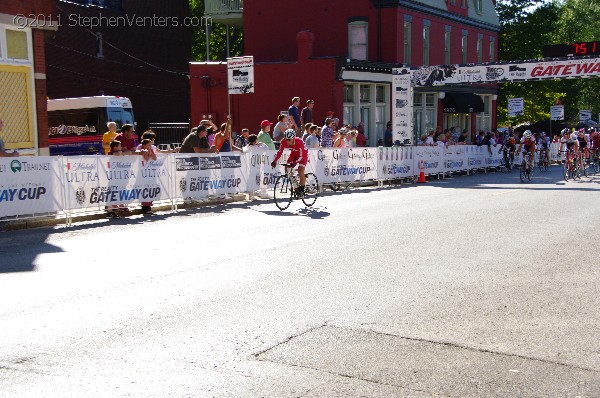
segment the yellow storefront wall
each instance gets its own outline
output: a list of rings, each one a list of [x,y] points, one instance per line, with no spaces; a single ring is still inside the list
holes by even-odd
[[[31,67],[27,66],[0,65],[0,118],[4,123],[4,128],[0,132],[0,136],[4,139],[7,149],[27,149],[34,148],[34,122],[32,104],[34,95],[30,77],[32,72]]]

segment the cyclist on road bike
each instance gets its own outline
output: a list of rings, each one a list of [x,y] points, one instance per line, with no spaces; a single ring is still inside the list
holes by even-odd
[[[537,145],[540,150],[540,156],[545,155],[546,158],[549,162],[549,144],[550,142],[548,137],[547,137],[545,132],[542,132],[537,140]]]
[[[579,146],[579,142],[577,138],[577,133],[571,133],[569,129],[566,128],[561,131],[562,137],[560,141],[559,156],[562,151],[564,146],[566,145],[566,151],[572,152],[578,150]]]
[[[277,162],[282,155],[284,149],[291,149],[291,152],[288,158],[287,162],[292,169],[298,164],[298,172],[300,181],[300,185],[297,189],[296,194],[300,197],[302,197],[304,192],[306,178],[304,171],[308,161],[308,152],[301,138],[297,137],[294,129],[287,129],[284,133],[284,137],[281,141],[279,149],[271,165],[273,168],[276,166]]]
[[[588,142],[587,141],[585,135],[585,128],[583,128],[577,131],[577,139],[579,144],[579,148],[582,153],[584,152],[587,153]]]
[[[526,130],[523,135],[517,153],[520,153],[522,148],[524,147],[523,154],[529,153],[530,155],[526,166],[529,170],[533,168],[534,156],[536,148],[536,144],[535,143],[533,134],[530,130]]]
[[[592,150],[596,150],[600,149],[600,132],[598,132],[596,128],[592,127],[590,127],[588,131],[589,131],[590,138],[591,144],[591,148]]]
[[[499,153],[500,153],[504,150],[508,151],[510,157],[511,163],[514,162],[514,155],[516,148],[516,141],[514,135],[512,131],[505,133],[503,139],[502,145],[498,152]],[[506,165],[507,169],[510,170],[510,165]]]

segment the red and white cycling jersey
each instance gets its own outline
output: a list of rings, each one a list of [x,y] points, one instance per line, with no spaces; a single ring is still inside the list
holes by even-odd
[[[286,148],[291,150],[287,163],[292,164],[297,163],[301,165],[306,166],[308,159],[308,152],[304,145],[302,139],[296,137],[293,144],[289,145],[285,139],[281,139],[280,147],[275,157],[274,162],[277,162]]]

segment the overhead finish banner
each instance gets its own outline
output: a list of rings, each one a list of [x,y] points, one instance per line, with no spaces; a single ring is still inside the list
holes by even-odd
[[[244,57],[227,58],[228,86],[228,94],[243,94],[254,93],[254,65],[253,56],[248,56]]]
[[[523,80],[548,79],[596,76],[600,75],[600,58],[591,58],[587,59],[578,59],[547,61],[527,61],[503,64],[469,65],[447,65],[418,68],[412,71],[412,85],[417,87],[424,86],[438,86],[452,84],[516,81]]]

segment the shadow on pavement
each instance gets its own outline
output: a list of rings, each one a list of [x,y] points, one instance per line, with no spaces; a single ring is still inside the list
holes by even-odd
[[[64,251],[62,249],[53,245],[46,243],[48,235],[54,232],[44,228],[33,230],[14,231],[0,234],[0,274],[5,273],[30,272],[35,270],[35,261],[38,255],[48,253],[59,253]]]

